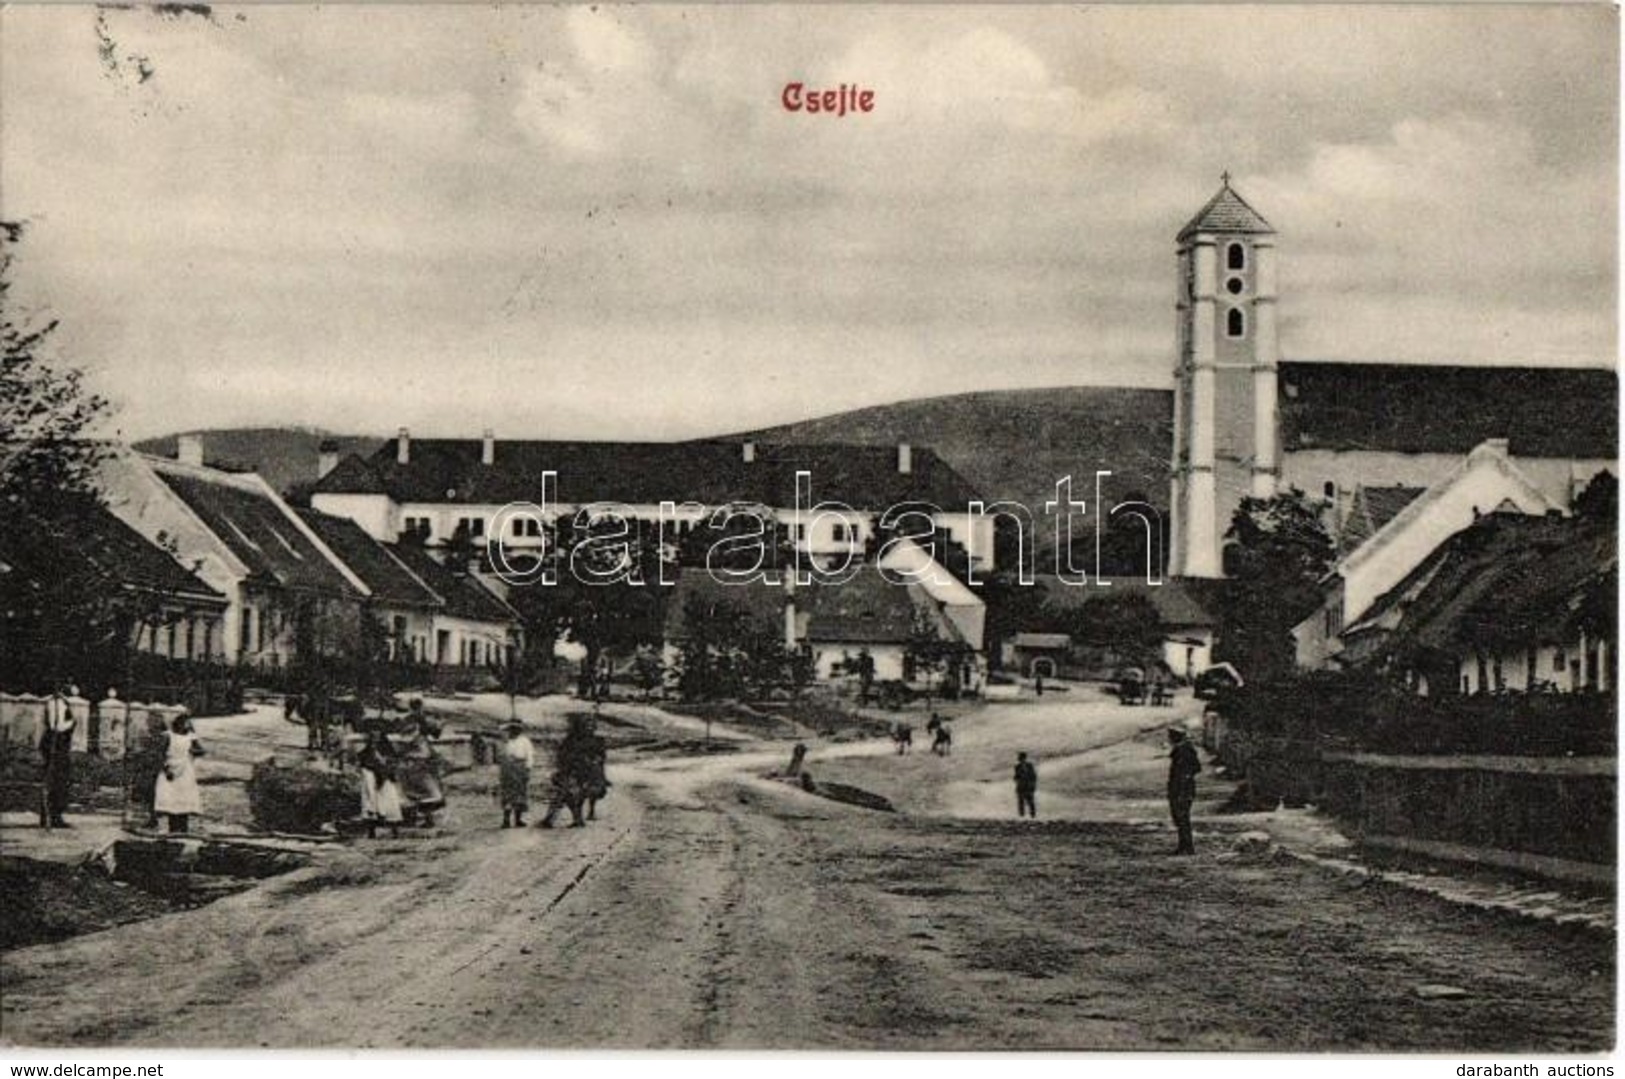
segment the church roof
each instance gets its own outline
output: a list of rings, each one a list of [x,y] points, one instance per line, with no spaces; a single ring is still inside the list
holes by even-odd
[[[1198,213],[1179,232],[1177,238],[1183,240],[1196,233],[1274,234],[1274,228],[1237,193],[1230,186],[1227,177],[1220,189]]]
[[[1497,367],[1358,363],[1284,362],[1279,367],[1281,448],[1286,453],[1314,450],[1365,450],[1395,453],[1465,454],[1488,438],[1506,438],[1513,457],[1611,459],[1618,457],[1618,390],[1616,373],[1610,369]]]

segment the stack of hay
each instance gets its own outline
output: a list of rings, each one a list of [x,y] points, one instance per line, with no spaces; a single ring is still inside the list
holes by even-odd
[[[307,834],[317,834],[327,830],[324,826],[356,818],[361,813],[359,780],[355,774],[347,775],[328,768],[302,764],[285,764],[269,758],[255,766],[248,785],[249,802],[255,825],[265,831]]]

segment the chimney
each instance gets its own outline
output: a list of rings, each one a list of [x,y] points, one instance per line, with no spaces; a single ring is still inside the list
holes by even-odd
[[[494,464],[495,446],[494,431],[490,428],[486,428],[483,433],[482,438],[481,461],[482,465],[489,466]]]
[[[396,453],[396,460],[398,464],[404,465],[410,463],[410,439],[408,427],[400,427],[398,431]]]
[[[331,472],[336,468],[339,457],[339,445],[335,440],[325,439],[319,444],[318,455],[317,479],[321,479]]]
[[[745,441],[742,445],[742,458],[743,462],[748,464],[754,462],[756,457],[756,443],[753,441]]]
[[[184,434],[177,437],[177,460],[182,464],[200,467],[204,465],[204,456],[203,437],[198,434]]]
[[[909,443],[900,443],[897,448],[897,466],[899,474],[912,474],[912,450]]]

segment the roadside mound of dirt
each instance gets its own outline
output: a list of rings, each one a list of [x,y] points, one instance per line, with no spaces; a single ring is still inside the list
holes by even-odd
[[[176,909],[171,902],[133,887],[116,883],[97,869],[0,855],[0,894],[6,895],[6,913],[0,920],[0,952],[59,940],[161,915]]]

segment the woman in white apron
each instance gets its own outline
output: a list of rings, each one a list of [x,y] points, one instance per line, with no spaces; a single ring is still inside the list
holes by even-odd
[[[403,815],[403,806],[395,751],[387,736],[375,729],[368,733],[366,743],[358,759],[360,769],[362,813],[370,838],[376,838],[379,823],[388,824],[393,835],[398,838]]]
[[[182,715],[175,718],[168,736],[162,768],[155,784],[154,813],[167,815],[169,833],[184,833],[188,831],[190,815],[202,812],[201,800],[194,763],[195,757],[203,755],[204,750],[197,741],[189,717]]]

